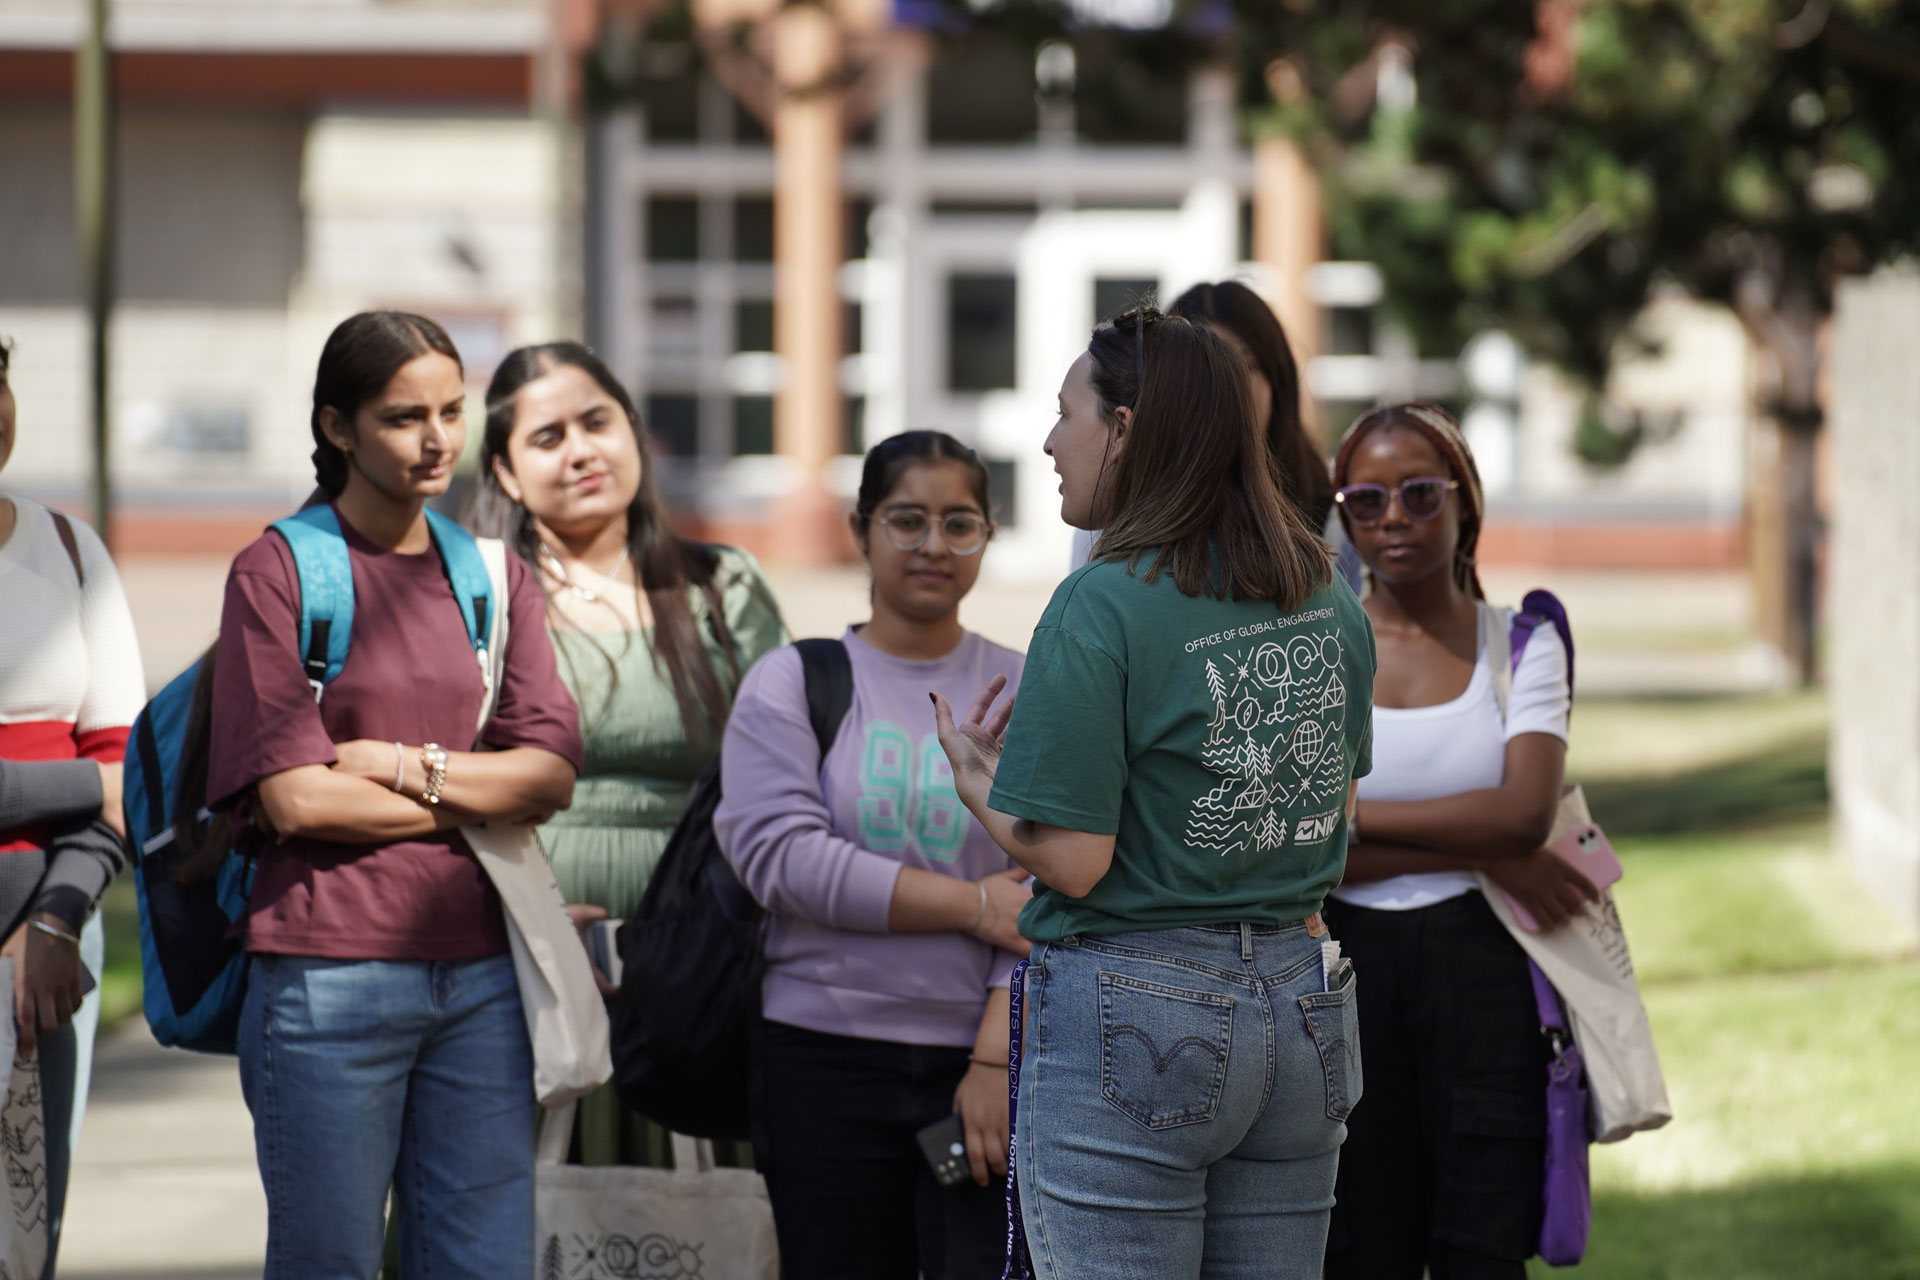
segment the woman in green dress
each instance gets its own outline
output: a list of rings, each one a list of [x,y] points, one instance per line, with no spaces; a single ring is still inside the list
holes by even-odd
[[[687,801],[692,783],[718,753],[721,735],[739,680],[760,656],[790,640],[779,610],[753,558],[743,551],[693,542],[672,533],[656,486],[644,431],[631,398],[599,358],[578,343],[558,342],[517,349],[505,358],[491,380],[473,524],[504,539],[535,565],[548,594],[548,620],[563,677],[579,705],[586,760],[571,807],[541,828],[542,840],[575,919],[627,917],[637,904]],[[671,1164],[666,1132],[623,1107],[609,1086],[582,1101],[574,1155],[582,1164]]]

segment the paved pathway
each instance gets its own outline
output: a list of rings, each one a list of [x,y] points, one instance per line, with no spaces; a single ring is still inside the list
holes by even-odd
[[[74,1165],[58,1274],[67,1280],[253,1280],[260,1276],[265,1242],[265,1204],[254,1161],[250,1118],[241,1097],[235,1059],[160,1048],[137,1019],[100,1039],[90,1101]]]

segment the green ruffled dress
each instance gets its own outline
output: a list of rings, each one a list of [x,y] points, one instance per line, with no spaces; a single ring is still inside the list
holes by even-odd
[[[551,631],[561,674],[580,707],[585,764],[570,807],[540,829],[540,835],[566,900],[605,907],[614,919],[625,919],[638,903],[687,802],[693,782],[719,752],[718,732],[686,733],[667,673],[654,666],[651,627],[629,632],[582,633],[568,630]],[[573,1156],[581,1164],[672,1166],[667,1131],[623,1107],[610,1085],[580,1101]],[[723,615],[743,675],[759,657],[791,639],[757,563],[744,551],[722,548],[717,573]],[[730,702],[740,682],[711,628],[706,593],[691,588],[689,595],[709,659]]]

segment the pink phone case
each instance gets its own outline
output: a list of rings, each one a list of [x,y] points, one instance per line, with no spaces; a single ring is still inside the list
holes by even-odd
[[[1603,891],[1623,878],[1623,869],[1604,831],[1596,823],[1588,823],[1548,845],[1549,850],[1582,872],[1597,888]],[[1521,928],[1530,933],[1539,931],[1539,924],[1516,899],[1501,891]]]

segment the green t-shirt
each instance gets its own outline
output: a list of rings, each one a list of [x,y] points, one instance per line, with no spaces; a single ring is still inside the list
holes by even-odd
[[[1345,805],[1351,780],[1370,770],[1372,688],[1376,662],[1371,626],[1351,589],[1338,578],[1290,615],[1262,602],[1184,596],[1166,571],[1150,585],[1121,562],[1095,562],[1069,576],[1056,591],[1032,639],[1020,691],[990,799],[992,808],[1030,821],[1117,837],[1112,869],[1080,900],[1041,885],[1019,920],[1022,933],[1032,940],[1222,923],[1286,924],[1316,911],[1343,873],[1346,853]]]

